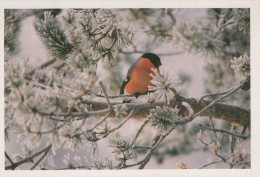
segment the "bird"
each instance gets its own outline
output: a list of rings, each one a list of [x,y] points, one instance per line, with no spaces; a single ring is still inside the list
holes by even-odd
[[[120,91],[120,94],[135,95],[136,98],[142,94],[148,93],[149,91],[148,86],[154,86],[151,82],[152,78],[150,74],[153,74],[152,68],[157,70],[159,74],[159,68],[162,64],[160,59],[156,54],[152,53],[145,53],[130,67],[128,71],[125,79],[122,84]]]

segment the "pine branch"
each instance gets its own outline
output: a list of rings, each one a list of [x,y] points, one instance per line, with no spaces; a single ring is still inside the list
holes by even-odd
[[[176,99],[171,101],[170,105],[173,109],[177,106],[180,110],[180,115],[183,116],[187,115],[187,110],[180,104],[183,102],[187,102],[192,108],[196,114],[193,119],[198,116],[211,116],[214,118],[224,120],[233,123],[246,126],[250,124],[250,111],[242,108],[230,105],[219,103],[220,101],[234,93],[238,90],[244,86],[243,82],[241,84],[228,90],[219,94],[225,94],[214,101],[203,100],[199,99],[199,100],[192,98],[187,98],[177,95]],[[93,101],[89,100],[86,100],[81,102],[88,105],[91,105],[92,111],[77,113],[79,112],[68,113],[64,113],[46,112],[39,110],[35,108],[31,108],[32,112],[38,113],[43,116],[47,116],[53,120],[67,122],[67,121],[83,119],[87,118],[91,116],[102,116],[111,113],[109,117],[115,117],[115,113],[113,111],[115,107],[119,107],[126,106],[130,110],[135,109],[135,113],[133,114],[132,118],[144,118],[150,113],[150,109],[156,106],[162,106],[166,103],[163,102],[145,103],[144,102],[140,103],[125,103],[123,104],[119,102],[113,102],[109,103]],[[105,99],[112,98],[124,97],[124,95],[114,96],[110,96],[106,95]],[[66,119],[60,119],[57,117],[69,117]],[[125,95],[129,97],[133,95]],[[111,105],[113,109],[109,108]]]
[[[66,38],[64,30],[60,27],[58,20],[54,17],[52,16],[50,12],[44,12],[44,20],[38,19],[34,22],[34,26],[37,33],[42,39],[50,53],[54,58],[65,59],[69,53],[73,50],[73,47]]]
[[[183,101],[188,103],[191,106],[195,113],[193,119],[198,116],[209,116],[207,110],[211,110],[210,111],[212,118],[224,120],[233,123],[241,125],[250,125],[250,111],[239,107],[225,104],[219,103],[220,101],[234,93],[241,88],[243,84],[241,84],[236,87],[232,89],[232,90],[221,97],[214,101],[209,101],[205,100],[200,102],[196,99],[192,98],[186,98],[179,95],[177,99],[170,102],[170,106],[175,109],[176,105],[180,110],[180,115],[184,117],[186,113],[187,115],[187,110],[181,104]],[[146,115],[149,115],[150,109],[156,106],[162,106],[166,103],[162,102],[150,103],[124,103],[126,104],[111,102],[112,106],[121,106],[125,105],[128,109],[135,109],[135,114],[131,117],[136,118],[146,118]],[[86,104],[92,105],[93,112],[94,111],[102,110],[107,108],[107,103],[103,102],[85,101]],[[110,116],[111,117],[115,116],[113,112]]]
[[[143,169],[145,166],[150,160],[154,152],[159,146],[162,142],[176,127],[177,126],[172,126],[167,132],[163,134],[160,132],[157,133],[154,137],[151,143],[151,148],[148,148],[148,152],[145,157],[141,160],[133,164],[126,165],[120,168],[126,168],[139,165],[139,169]],[[191,107],[187,104],[183,104],[188,107],[186,108],[190,111],[188,116],[183,119],[185,120],[189,120],[194,114],[193,110],[191,110]],[[144,123],[141,127],[142,129],[144,124],[145,126],[145,121]]]

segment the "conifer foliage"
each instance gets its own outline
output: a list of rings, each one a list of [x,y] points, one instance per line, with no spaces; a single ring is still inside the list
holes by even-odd
[[[5,151],[5,170],[26,169],[123,169],[132,167],[142,169],[154,158],[159,164],[164,162],[166,156],[177,158],[179,154],[187,154],[197,151],[208,151],[210,155],[203,165],[199,167],[194,164],[187,164],[181,161],[174,168],[204,168],[209,167],[218,168],[217,164],[223,164],[225,168],[250,168],[250,151],[244,149],[244,142],[250,143],[250,60],[250,9],[207,9],[207,14],[203,22],[193,24],[176,17],[175,14],[182,9],[73,9],[59,10],[60,14],[53,15],[51,11],[45,10],[42,18],[25,11],[7,9],[5,13],[5,56],[4,60],[5,70],[5,140],[7,144]],[[166,69],[159,73],[154,70],[153,85],[149,87],[150,93],[129,103],[123,103],[120,99],[134,95],[118,95],[119,86],[124,77],[113,69],[127,63],[137,54],[148,52],[148,48],[154,48],[165,44],[170,45],[192,55],[198,55],[204,58],[205,66],[204,88],[207,93],[198,100],[184,97],[185,90],[178,90],[178,82],[171,80],[171,68]],[[35,19],[33,25],[36,32],[46,48],[50,56],[49,60],[36,67],[31,65],[30,61],[20,57],[15,50],[20,47],[17,40],[21,26],[21,22],[30,15],[34,15]],[[136,116],[140,118],[131,136],[124,136],[124,132]],[[10,154],[8,147],[10,143],[22,146],[23,152],[18,154]],[[102,80],[97,71],[99,65],[102,65],[110,77],[106,80]],[[106,158],[100,157],[98,151],[100,144],[108,149]],[[137,43],[140,38],[147,39],[147,48],[140,48]],[[88,149],[83,156],[77,154],[77,150],[83,148]],[[56,151],[67,151],[62,157],[57,157]],[[196,122],[198,116],[205,117],[201,123]],[[56,158],[63,159],[63,163],[58,163]],[[182,52],[165,54],[166,55],[176,55]],[[223,120],[217,122],[214,118]]]

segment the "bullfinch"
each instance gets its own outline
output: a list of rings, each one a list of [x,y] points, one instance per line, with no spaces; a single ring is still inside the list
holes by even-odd
[[[149,75],[154,73],[151,69],[152,68],[156,69],[159,74],[159,66],[162,65],[161,62],[160,58],[155,54],[151,53],[145,53],[130,67],[127,73],[127,75],[122,85],[120,90],[120,94],[132,94],[136,96],[137,97],[141,94],[147,93],[148,91],[148,86],[152,86],[153,84],[151,83],[152,77]]]

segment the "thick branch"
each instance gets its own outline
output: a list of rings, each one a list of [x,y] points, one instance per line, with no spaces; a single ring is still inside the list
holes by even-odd
[[[210,110],[209,108],[212,118],[214,118],[224,120],[229,122],[237,124],[247,126],[245,125],[250,125],[250,111],[239,107],[225,104],[217,103],[212,106]],[[196,115],[196,113],[197,113],[205,107],[204,105],[208,105],[212,102],[210,101],[205,101],[198,103],[196,99],[190,98],[185,98],[184,100],[189,103],[192,107]],[[200,116],[209,116],[208,112],[206,111],[202,113],[201,112]]]
[[[250,125],[250,111],[239,107],[220,103],[215,103],[207,110],[209,110],[212,117],[213,118],[224,120],[235,124],[243,125],[245,126]],[[189,113],[188,112],[187,109],[183,106],[181,104],[182,101],[186,102],[191,106],[194,111],[195,114],[199,113],[202,109],[206,107],[213,102],[209,101],[202,101],[198,102],[198,100],[193,98],[191,98],[179,97],[178,99],[171,101],[170,106],[174,108],[177,106],[180,110],[180,115],[185,116]],[[147,117],[145,116],[150,114],[150,109],[154,108],[156,106],[163,106],[165,102],[157,102],[155,103],[124,103],[125,106],[129,108],[129,110],[133,109],[134,107],[135,111],[135,112],[133,116],[131,117],[136,118],[145,118]],[[92,109],[92,111],[96,111],[100,110],[107,109],[107,103],[105,102],[86,101],[87,104],[91,105]],[[209,116],[209,111],[205,111],[200,114],[200,116]],[[114,106],[123,106],[123,104],[121,103],[112,103],[114,102],[110,103]],[[114,117],[115,115],[113,112],[110,116],[110,117]]]
[[[191,119],[186,121],[192,121],[195,117],[200,116],[209,116],[213,118],[224,120],[232,123],[245,126],[245,127],[250,125],[250,111],[239,107],[225,104],[219,103],[221,101],[243,87],[243,83],[225,92],[219,94],[221,95],[224,94],[224,95],[213,101],[198,100],[193,98],[186,98],[178,95],[176,91],[173,93],[176,95],[175,99],[170,102],[170,106],[174,108],[176,107],[180,110],[179,114],[184,117],[189,114],[189,110],[181,104],[184,102],[188,103],[194,111],[195,115]],[[35,108],[31,108],[33,112],[38,113],[43,116],[56,117],[54,120],[61,121],[66,121],[77,120],[74,118],[87,118],[93,116],[100,117],[110,113],[110,117],[115,117],[115,112],[112,110],[115,110],[123,106],[127,107],[128,109],[127,113],[129,114],[130,110],[135,109],[135,112],[132,117],[135,118],[144,118],[150,114],[150,110],[156,106],[162,106],[166,103],[162,102],[152,102],[154,103],[146,102],[135,102],[130,103],[112,102],[105,102],[86,100],[81,103],[87,104],[91,107],[91,111],[79,113],[78,112],[60,113],[51,112],[49,113],[38,110]],[[106,96],[106,100],[107,99],[112,97]],[[62,117],[62,119],[58,119],[58,117]]]

